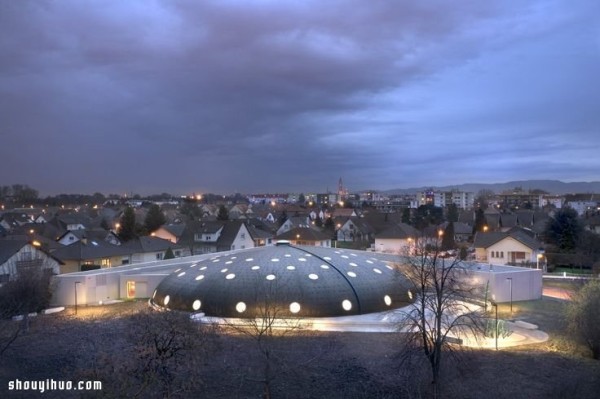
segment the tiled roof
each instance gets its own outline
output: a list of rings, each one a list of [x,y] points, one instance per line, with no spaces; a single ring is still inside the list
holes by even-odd
[[[298,240],[307,241],[323,241],[331,239],[331,236],[311,228],[303,228],[301,227],[292,229],[275,237],[275,239],[280,240],[285,240],[294,241]]]
[[[29,243],[25,240],[10,240],[2,239],[0,242],[0,265],[5,263],[9,259],[17,253],[23,247]]]
[[[407,224],[403,223],[399,223],[391,227],[376,235],[376,238],[383,239],[406,239],[410,237],[415,239],[419,234],[418,230],[411,226]]]

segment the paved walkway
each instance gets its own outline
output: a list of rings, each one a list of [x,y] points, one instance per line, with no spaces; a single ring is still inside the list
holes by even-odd
[[[394,311],[353,316],[305,319],[299,321],[304,328],[320,331],[361,332],[369,332],[392,333],[398,331],[398,319],[406,307]],[[502,348],[530,344],[535,344],[547,341],[549,337],[547,333],[540,331],[536,325],[522,321],[505,321],[505,327],[512,332],[507,338],[498,337],[498,348]],[[472,336],[460,336],[463,346],[485,348],[496,348],[496,340],[492,338],[480,338],[476,339]],[[242,325],[248,322],[241,319],[226,319],[199,316],[194,318],[200,322],[236,325]],[[290,321],[277,322],[275,326],[283,329],[290,328]]]

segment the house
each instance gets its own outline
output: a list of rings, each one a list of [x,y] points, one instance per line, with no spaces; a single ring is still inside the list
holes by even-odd
[[[44,269],[53,274],[59,274],[60,270],[61,262],[57,259],[26,240],[8,239],[2,239],[0,242],[0,283],[6,282],[14,278],[22,270],[26,268],[37,268]]]
[[[332,217],[334,218],[338,218],[338,217],[342,218],[347,218],[354,217],[358,216],[355,210],[351,208],[335,208],[332,213]]]
[[[469,241],[469,240],[472,235],[472,227],[466,223],[458,222],[454,222],[454,242],[465,242]],[[445,231],[449,222],[445,222],[438,226],[437,230]]]
[[[292,229],[302,227],[307,228],[311,226],[310,216],[295,216],[293,217],[288,217],[285,221],[280,227],[277,231],[277,235],[280,235]]]
[[[95,240],[103,240],[108,242],[114,245],[120,245],[121,242],[117,235],[113,232],[102,229],[76,229],[78,230],[68,231],[61,236],[57,241],[63,245],[69,245],[74,243],[82,239]]]
[[[219,221],[207,222],[202,221],[187,223],[179,243],[188,247],[191,255],[224,251],[239,249],[251,248],[255,246],[254,241],[245,223],[241,221]]]
[[[229,210],[229,215],[230,219],[247,219],[253,217],[253,213],[252,209],[249,205],[245,204],[234,204]]]
[[[420,235],[419,231],[410,225],[400,222],[387,229],[380,233],[375,235],[375,252],[396,253],[400,254],[407,250],[409,250],[412,245],[414,245],[415,241]]]
[[[345,218],[335,219],[334,221],[336,228],[336,239],[339,241],[369,241],[374,238],[375,230],[363,219],[359,217],[352,217],[344,219]]]
[[[25,224],[33,222],[25,213],[17,212],[4,212],[0,217],[0,224],[6,231],[10,231]]]
[[[107,268],[129,264],[161,260],[169,248],[171,248],[175,256],[184,256],[189,253],[183,248],[166,240],[155,237],[150,237],[146,236],[137,238],[120,245],[114,245],[104,240],[94,240],[83,238],[76,242],[58,249],[54,250],[51,254],[62,261],[61,273],[68,273],[97,268]]]
[[[173,243],[171,241],[156,237],[150,236],[143,236],[129,241],[122,245],[129,253],[131,264],[138,263],[150,262],[164,259],[166,252],[171,249],[175,257],[189,256],[190,252],[187,248]]]
[[[322,247],[331,247],[331,236],[314,229],[306,227],[298,227],[287,231],[275,237],[275,241],[289,241],[293,245],[317,246]]]
[[[64,262],[60,270],[61,274],[81,271],[96,268],[106,268],[123,265],[131,263],[131,255],[128,248],[121,245],[114,245],[102,240],[93,240],[81,239],[70,245],[67,245],[53,251],[52,255]]]
[[[272,245],[274,237],[274,233],[271,232],[264,229],[261,229],[253,225],[248,224],[247,227],[250,234],[254,242],[254,246],[257,247],[261,246]]]
[[[164,239],[169,241],[173,243],[178,243],[185,229],[186,225],[181,223],[179,224],[167,224],[162,226],[158,229],[152,233],[152,236]]]
[[[477,232],[475,236],[474,242],[476,261],[481,262],[487,262],[491,264],[511,264],[515,265],[524,264],[532,264],[537,262],[538,258],[544,251],[541,243],[534,236],[533,232],[520,228],[515,228],[505,232]]]

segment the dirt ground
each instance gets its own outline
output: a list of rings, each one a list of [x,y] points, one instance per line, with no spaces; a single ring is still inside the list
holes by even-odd
[[[119,367],[129,346],[136,343],[130,340],[131,316],[143,311],[148,307],[145,302],[126,302],[102,307],[80,307],[76,316],[71,308],[59,314],[39,316],[31,320],[30,332],[13,343],[13,345],[0,357],[0,398],[127,397],[121,387],[132,387],[127,369]],[[596,398],[600,392],[600,362],[588,358],[584,350],[565,335],[563,319],[560,316],[563,303],[560,300],[542,299],[541,301],[514,303],[512,315],[508,303],[499,309],[501,317],[538,324],[541,330],[548,332],[551,340],[541,344],[495,350],[458,350],[456,356],[446,356],[441,385],[444,398]],[[281,337],[272,343],[272,398],[408,398],[430,397],[429,371],[419,356],[408,363],[401,363],[398,335],[381,333],[311,333]],[[220,331],[207,340],[208,351],[202,353],[201,359],[181,358],[182,364],[188,361],[194,366],[179,373],[189,373],[189,378],[197,383],[188,385],[184,383],[188,374],[174,376],[181,388],[172,393],[172,397],[194,397],[195,398],[261,398],[264,384],[261,381],[264,362],[256,341],[251,337]],[[8,391],[9,380],[78,380],[90,375],[89,370],[100,370],[104,388],[101,392],[20,392]],[[139,398],[164,397],[160,392],[147,390],[140,393]]]

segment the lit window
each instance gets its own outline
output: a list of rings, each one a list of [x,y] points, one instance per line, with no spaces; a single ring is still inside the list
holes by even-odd
[[[275,258],[271,259],[271,262],[279,262],[279,259],[278,258]]]
[[[324,264],[320,266],[322,269],[329,269],[329,266]]]
[[[266,279],[270,281],[277,279],[275,278],[277,277],[273,274],[270,274],[266,276]]]
[[[359,266],[355,263],[351,262],[350,264],[349,262],[350,266],[356,267]]]
[[[309,279],[316,280],[320,277],[316,274],[310,274],[308,275]]]
[[[135,298],[135,281],[127,281],[127,298],[130,299]]]
[[[207,269],[207,267],[205,266],[202,267],[198,270],[201,270],[202,271]]]
[[[230,280],[235,278],[235,274],[233,273],[228,274],[226,275],[226,279]]]
[[[288,268],[286,269],[291,270],[295,270],[295,266],[290,265],[286,267]]]
[[[176,276],[181,277],[187,273],[184,272],[182,272],[180,273]]]
[[[253,265],[251,269],[254,270],[259,270],[260,268],[260,266],[256,265],[254,267]]]
[[[353,278],[357,276],[356,273],[349,271],[351,272],[347,272],[348,276],[353,277]]]
[[[373,268],[373,271],[378,274],[382,274],[382,271],[381,270],[377,268]]]
[[[221,270],[221,273],[225,273],[229,270],[226,268],[225,268]]]
[[[204,279],[204,275],[199,275],[194,279],[198,281]]]

